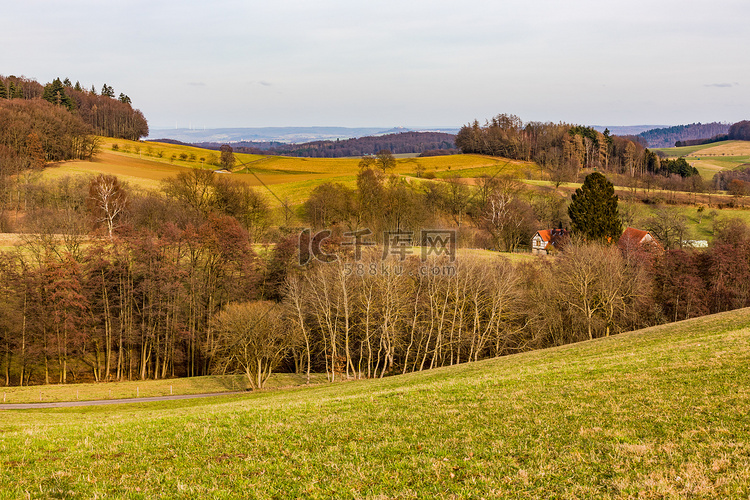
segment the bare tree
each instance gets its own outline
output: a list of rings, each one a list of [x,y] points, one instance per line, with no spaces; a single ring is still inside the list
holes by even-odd
[[[128,198],[127,193],[117,177],[112,175],[100,174],[92,180],[89,187],[89,195],[87,199],[87,204],[89,209],[94,216],[97,222],[106,224],[109,238],[111,239],[118,222],[121,218],[128,205]]]
[[[229,305],[213,319],[212,324],[215,330],[216,342],[215,359],[226,369],[236,363],[243,371],[254,389],[262,389],[273,371],[283,359],[290,345],[290,332],[284,320],[281,308],[275,303],[264,301],[258,301]]]

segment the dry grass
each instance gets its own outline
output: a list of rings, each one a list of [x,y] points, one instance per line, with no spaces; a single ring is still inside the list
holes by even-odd
[[[705,145],[706,147],[692,152],[687,156],[692,157],[717,156],[746,156],[750,155],[750,141],[728,141],[717,143],[714,145]]]

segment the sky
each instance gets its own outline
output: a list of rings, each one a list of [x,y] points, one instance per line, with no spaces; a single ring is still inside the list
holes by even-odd
[[[750,119],[750,66],[748,62],[750,3],[745,0],[706,1],[470,0],[298,0],[234,1],[152,0],[148,1],[26,0],[6,3],[0,16],[0,75],[25,76],[46,84],[58,76],[100,91],[104,82],[131,97],[134,106],[143,112],[152,128],[196,128],[302,126],[459,127],[476,119],[481,122],[503,112],[515,114],[525,121],[559,121],[589,125],[675,124]]]

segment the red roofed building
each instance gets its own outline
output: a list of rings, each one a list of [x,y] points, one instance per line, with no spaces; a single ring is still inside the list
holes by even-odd
[[[654,246],[658,248],[659,245],[649,232],[630,227],[625,229],[618,242],[618,247],[623,251],[628,251],[637,249],[646,246]]]
[[[558,251],[562,249],[562,247],[569,237],[569,232],[564,229],[554,229],[550,230],[538,230],[532,239],[532,254],[546,255],[556,250]]]

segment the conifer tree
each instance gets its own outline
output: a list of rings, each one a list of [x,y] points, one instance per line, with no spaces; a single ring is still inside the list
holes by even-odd
[[[7,89],[3,81],[0,80],[0,99],[6,99],[8,98],[8,94]]]
[[[63,106],[70,110],[74,107],[73,101],[65,94],[65,86],[58,77],[51,83],[46,85],[44,89],[43,98],[49,102],[56,105]]]
[[[572,201],[568,209],[573,231],[581,235],[588,240],[609,241],[616,241],[622,233],[622,225],[618,210],[618,198],[614,193],[614,186],[600,173],[596,172],[587,176],[582,187],[577,189],[572,197]]]

